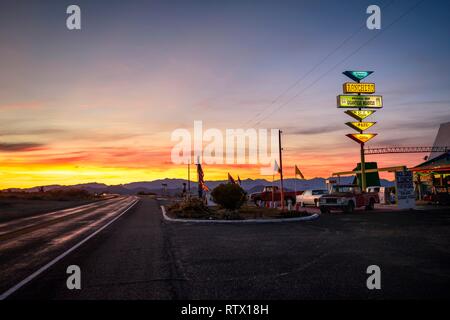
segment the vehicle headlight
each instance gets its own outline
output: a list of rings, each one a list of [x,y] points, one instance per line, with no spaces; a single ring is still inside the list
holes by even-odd
[[[341,198],[338,198],[337,203],[342,204],[346,203],[345,202],[345,199]]]
[[[319,201],[321,203],[325,203],[326,201],[326,199],[320,198]]]

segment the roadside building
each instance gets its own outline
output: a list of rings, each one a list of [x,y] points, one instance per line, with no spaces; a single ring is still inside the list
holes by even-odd
[[[432,152],[426,159],[426,161],[410,169],[414,172],[414,179],[416,192],[419,199],[429,200],[438,203],[450,203],[450,151],[445,152]],[[438,132],[433,145],[435,147],[446,147],[450,146],[450,122],[447,122],[440,125]]]
[[[450,152],[446,152],[434,158],[428,160],[410,169],[414,172],[414,178],[416,187],[416,191],[419,199],[430,200],[434,202],[445,203],[450,203]]]
[[[440,126],[434,142],[433,147],[450,147],[450,122],[446,122],[448,123],[442,123]],[[427,159],[431,159],[435,158],[443,153],[444,152],[431,152]]]

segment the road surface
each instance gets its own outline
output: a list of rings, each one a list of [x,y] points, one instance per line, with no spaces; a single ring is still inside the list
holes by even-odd
[[[0,283],[0,294],[13,287],[36,271],[62,254],[78,243],[84,238],[111,221],[138,200],[137,197],[125,197],[121,196],[76,207],[9,221],[0,224],[0,268],[1,272]]]
[[[112,224],[31,282],[10,296],[11,299],[255,299],[331,299],[450,298],[450,215],[445,211],[401,213],[397,212],[345,214],[326,214],[316,221],[267,224],[201,224],[164,222],[158,202],[144,197],[140,202]],[[81,269],[82,290],[68,290],[66,286],[66,267],[77,264]],[[368,265],[378,265],[381,269],[381,290],[368,290],[366,286]]]

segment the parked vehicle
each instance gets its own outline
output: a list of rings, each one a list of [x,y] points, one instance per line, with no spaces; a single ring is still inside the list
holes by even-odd
[[[257,204],[261,201],[268,202],[272,201],[272,199],[275,201],[281,201],[281,194],[280,189],[276,186],[265,186],[262,192],[251,193],[249,197],[251,201],[252,201],[256,204]],[[286,191],[285,189],[284,193],[284,197],[286,204],[287,204],[289,200],[293,204],[295,204],[296,200],[296,196],[302,194],[303,191],[296,191],[298,192],[290,191]]]
[[[389,188],[378,186],[370,186],[372,187],[367,187],[366,191],[370,193],[372,192],[374,193],[378,193],[379,201],[380,204],[386,204],[390,203],[390,195]]]
[[[320,198],[319,205],[320,211],[323,213],[329,212],[332,210],[339,210],[350,213],[354,211],[355,208],[363,207],[367,210],[373,210],[375,203],[379,203],[379,198],[377,192],[362,192],[359,186],[355,185],[334,185],[332,189],[330,194],[324,195]]]
[[[372,187],[367,187],[366,190],[368,192],[380,192],[382,187],[384,190],[384,187],[376,186],[370,186]]]
[[[300,204],[301,208],[307,205],[313,205],[317,207],[319,206],[319,200],[323,195],[328,194],[328,190],[317,189],[313,189],[315,190],[305,190],[301,195],[297,195],[296,202]]]
[[[431,204],[446,205],[450,205],[450,195],[447,193],[438,193],[434,194],[431,194],[424,196],[423,200],[427,201]]]

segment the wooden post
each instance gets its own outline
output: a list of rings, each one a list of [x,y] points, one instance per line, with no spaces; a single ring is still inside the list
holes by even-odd
[[[284,201],[284,195],[283,176],[283,170],[282,159],[282,155],[281,136],[282,132],[283,131],[279,130],[279,152],[280,170],[280,175],[281,193],[281,202],[283,212],[285,208]]]
[[[361,143],[361,160],[360,164],[361,168],[361,188],[364,193],[366,190],[367,185],[366,178],[365,162],[364,143]]]

